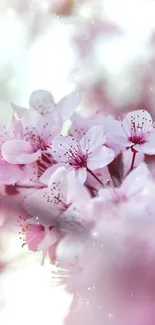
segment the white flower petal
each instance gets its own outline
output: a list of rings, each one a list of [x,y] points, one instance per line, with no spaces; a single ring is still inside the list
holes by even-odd
[[[106,147],[107,146],[102,146],[93,151],[93,153],[89,156],[88,160],[87,165],[90,170],[93,170],[107,166],[114,158],[114,154],[113,150]]]

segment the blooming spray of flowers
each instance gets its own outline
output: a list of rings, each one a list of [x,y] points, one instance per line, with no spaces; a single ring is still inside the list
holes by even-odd
[[[155,155],[155,126],[149,113],[144,110],[133,110],[120,119],[116,119],[111,116],[104,116],[93,120],[79,115],[76,110],[81,101],[80,94],[73,92],[55,104],[52,94],[46,91],[39,90],[32,93],[29,103],[29,110],[12,104],[13,110],[11,124],[0,129],[0,155],[1,215],[6,213],[18,227],[23,246],[27,245],[29,250],[43,252],[43,262],[47,255],[52,264],[60,265],[55,276],[59,283],[64,283],[68,291],[73,293],[74,297],[70,315],[65,324],[77,324],[106,325],[111,324],[118,325],[155,325],[155,294],[151,283],[155,283],[155,240],[154,231],[155,227],[154,208],[155,185],[154,171],[146,161],[149,155]],[[71,121],[68,134],[64,135],[63,128],[64,122],[69,119]],[[126,312],[130,308],[130,317]],[[74,303],[81,298],[80,303]]]

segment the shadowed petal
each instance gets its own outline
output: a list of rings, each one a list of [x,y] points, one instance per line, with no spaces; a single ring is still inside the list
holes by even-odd
[[[50,92],[43,90],[37,90],[33,92],[32,93],[30,97],[29,104],[30,108],[32,108],[34,109],[41,114],[44,115],[50,114],[53,109],[54,109],[55,105],[53,96]]]
[[[40,151],[38,151],[34,153],[30,144],[27,142],[23,140],[10,140],[6,142],[5,142],[2,147],[2,155],[5,160],[10,163],[15,164],[22,164],[31,163],[37,160],[40,156]]]
[[[81,98],[80,94],[76,92],[72,92],[63,98],[58,102],[56,106],[57,106],[57,110],[59,110],[59,113],[63,120],[66,120],[70,118],[74,111],[80,103],[81,102]]]
[[[104,133],[104,129],[102,125],[96,125],[89,129],[87,133],[82,138],[80,141],[80,145],[83,150],[90,152],[97,148],[99,146],[103,145],[105,143],[106,139],[106,137]]]
[[[94,150],[92,154],[89,156],[88,160],[87,165],[89,169],[93,170],[107,166],[114,158],[114,154],[113,150],[110,149],[105,146],[103,146]]]
[[[130,173],[125,179],[122,184],[121,189],[128,197],[130,197],[138,192],[143,189],[150,174],[149,170],[146,164],[144,163],[142,163],[131,172]]]

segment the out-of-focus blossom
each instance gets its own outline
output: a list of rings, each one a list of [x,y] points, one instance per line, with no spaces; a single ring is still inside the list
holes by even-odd
[[[120,203],[125,203],[129,200],[133,199],[133,203],[134,205],[134,200],[136,200],[136,194],[140,195],[139,194],[144,188],[146,184],[147,179],[148,179],[150,174],[148,169],[146,165],[143,163],[136,168],[125,178],[120,187],[116,188],[112,188],[102,189],[99,192],[99,197],[94,200],[98,201],[102,200],[101,201],[106,204],[110,202],[109,201],[113,202],[114,206]]]
[[[149,155],[153,155],[155,154],[154,143],[155,135],[154,124],[152,120],[151,116],[147,111],[141,110],[137,110],[127,114],[125,118],[123,119],[122,124],[120,121],[121,129],[119,126],[119,130],[115,130],[115,131],[111,133],[112,135],[113,142],[127,149],[130,148],[134,151],[137,152],[141,152]]]
[[[114,213],[114,209],[102,210],[103,215],[98,221],[95,228],[91,231],[91,239],[87,240],[85,247],[81,252],[78,262],[79,271],[75,272],[70,279],[66,281],[68,286],[68,290],[74,293],[73,304],[65,324],[69,325],[83,323],[89,321],[93,325],[97,320],[97,324],[103,324],[103,320],[107,324],[115,324],[128,325],[132,323],[136,325],[138,323],[151,325],[154,320],[154,285],[155,281],[154,274],[154,257],[155,244],[153,232],[155,223],[153,210],[154,192],[154,183],[149,183],[146,178],[145,186],[141,189],[141,193],[133,205],[132,209],[129,208],[128,202],[126,202],[126,209],[119,209],[117,214]],[[152,211],[147,208],[152,206]],[[142,307],[143,313],[140,312]]]

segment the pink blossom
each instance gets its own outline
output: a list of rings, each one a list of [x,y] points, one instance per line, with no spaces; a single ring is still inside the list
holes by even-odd
[[[25,231],[26,235],[25,242],[28,246],[29,249],[33,251],[37,251],[37,248],[40,242],[43,240],[44,236],[44,227],[40,225],[28,225],[26,230]]]
[[[22,235],[24,236],[23,241],[24,241],[22,245],[23,246],[27,245],[29,250],[34,251],[42,251],[43,253],[43,258],[42,263],[44,263],[44,260],[47,254],[48,254],[50,258],[54,263],[56,254],[55,253],[56,248],[59,241],[62,237],[62,235],[57,231],[55,227],[45,227],[41,225],[27,224],[25,224],[25,228],[26,229],[22,228]]]
[[[105,143],[106,139],[103,128],[102,126],[94,126],[88,130],[88,131],[82,138],[79,142],[73,137],[69,136],[63,137],[65,136],[59,136],[54,138],[52,144],[52,148],[51,152],[56,161],[71,167],[75,169],[78,176],[81,181],[85,183],[87,172],[92,173],[90,172],[99,168],[107,166],[114,158],[114,154],[112,150],[103,145]]]
[[[73,94],[68,96],[57,104],[53,101],[53,97],[49,92],[38,91],[31,94],[29,110],[14,106],[14,115],[10,126],[0,130],[0,212],[1,224],[13,224],[15,228],[21,228],[19,235],[24,241],[22,246],[26,244],[29,250],[43,252],[43,258],[48,254],[53,263],[57,262],[62,266],[69,269],[67,277],[62,271],[57,276],[63,279],[67,289],[74,295],[73,304],[66,325],[88,323],[93,325],[111,324],[130,325],[145,324],[152,325],[155,319],[154,307],[155,261],[154,257],[155,251],[154,229],[155,225],[154,210],[155,187],[153,174],[149,171],[145,154],[155,154],[154,143],[154,124],[149,113],[141,110],[128,113],[122,123],[111,116],[97,117],[91,120],[80,116],[73,111],[79,100],[79,95]],[[60,135],[64,120],[70,118],[72,123],[68,136]],[[131,167],[128,165],[132,159]]]
[[[22,181],[24,181],[30,177],[31,177],[32,166],[27,167],[22,164],[18,164],[14,165],[10,163],[5,160],[2,154],[2,148],[4,143],[8,141],[14,141],[15,138],[19,136],[21,130],[20,123],[18,123],[13,117],[10,125],[4,126],[0,128],[0,184],[9,185],[13,185],[17,182]]]
[[[24,206],[30,217],[26,222],[28,226],[26,243],[32,246],[28,246],[31,249],[43,250],[44,252],[48,251],[51,257],[54,256],[60,261],[62,265],[70,265],[75,263],[75,255],[76,247],[70,255],[70,247],[67,248],[67,243],[72,241],[72,246],[78,245],[82,248],[88,235],[90,230],[93,226],[93,222],[89,216],[89,206],[91,203],[91,198],[88,192],[83,185],[80,184],[75,177],[75,171],[73,170],[69,172],[64,167],[60,168],[53,174],[49,180],[48,188],[39,190],[27,197],[24,202]],[[44,237],[41,241],[40,239],[43,234],[41,229],[45,229]],[[33,225],[41,226],[41,228],[35,228]],[[62,250],[64,250],[64,256],[60,255]],[[68,250],[67,254],[66,248]]]
[[[53,174],[49,180],[48,187],[40,190],[38,190],[30,195],[25,199],[24,204],[26,210],[32,218],[30,219],[30,223],[36,224],[40,224],[46,226],[56,226],[60,229],[64,231],[80,231],[84,228],[86,223],[89,222],[88,216],[85,223],[84,215],[86,215],[86,209],[89,204],[90,196],[88,192],[83,185],[77,182],[74,171],[69,172],[63,167],[61,167]],[[78,205],[75,203],[78,202]]]
[[[41,90],[37,90],[33,92],[32,91],[29,102],[29,108],[35,110],[39,113],[44,116],[49,116],[52,112],[53,118],[56,116],[59,118],[64,121],[72,116],[73,113],[75,109],[80,103],[81,99],[79,93],[75,92],[73,92],[64,97],[57,103],[55,103],[53,96],[49,91]],[[27,110],[26,108],[23,108],[14,104],[12,104],[14,111],[17,115],[21,120],[24,114]]]
[[[118,202],[122,202],[131,199],[132,197],[134,198],[136,194],[143,190],[146,184],[146,183],[150,176],[150,173],[146,164],[142,163],[129,174],[124,180],[119,188],[112,189],[102,189],[99,191],[99,195],[102,195],[104,201],[106,196],[107,199],[107,196],[105,192],[107,192],[107,194],[111,192],[112,197],[111,197],[113,202],[117,203]]]
[[[67,201],[67,172],[63,166],[59,171],[58,178],[54,176],[56,178],[50,179],[49,186],[40,190],[38,190],[31,195],[30,195],[25,199],[24,204],[26,210],[32,218],[31,217],[30,223],[40,224],[46,226],[53,226],[57,224],[57,220],[65,210],[69,207],[69,203]]]
[[[57,104],[54,103],[52,95],[50,93],[43,91],[37,91],[31,94],[30,101],[30,109],[28,110],[21,108],[17,106],[13,105],[14,110],[20,119],[18,123],[21,127],[20,129],[19,136],[11,140],[4,142],[2,149],[2,154],[5,160],[10,163],[15,164],[24,164],[31,163],[38,160],[38,166],[39,170],[43,172],[46,168],[53,164],[54,160],[50,156],[48,153],[48,149],[52,142],[53,137],[60,134],[63,125],[64,119],[69,118],[78,104],[80,99],[79,94],[73,93],[65,97]],[[17,130],[15,130],[15,135],[17,135]]]
[[[74,113],[72,117],[72,123],[69,131],[69,135],[73,137],[78,141],[81,140],[81,139],[88,130],[90,128],[95,125],[103,124],[102,123],[102,121],[103,119],[100,120],[90,119],[84,116],[79,115],[78,113]]]
[[[119,126],[119,128],[115,130],[110,132],[109,136],[112,141],[117,144],[121,147],[128,148],[126,149],[130,148],[135,152],[141,152],[146,154],[151,155],[155,154],[155,148],[154,144],[155,138],[155,133],[154,124],[152,120],[151,115],[146,111],[142,110],[138,110],[128,113],[120,124],[121,126],[121,130]]]
[[[106,135],[106,146],[112,149],[116,155],[118,154],[120,150],[118,148],[108,137],[108,135],[112,128],[113,129],[118,129],[120,125],[119,121],[115,120],[112,115],[102,116],[95,116],[95,117],[91,119],[84,116],[82,116],[76,113],[74,113],[72,117],[72,123],[69,131],[69,135],[73,136],[79,142],[84,135],[90,128],[94,126],[99,125],[103,126],[105,135]]]
[[[13,165],[8,163],[1,158],[0,161],[0,184],[6,184],[4,185],[14,184],[20,180],[24,180],[25,176],[26,178],[25,168],[23,166],[17,165]]]
[[[36,164],[18,165],[6,163],[3,159],[3,164],[0,164],[0,172],[2,172],[1,176],[0,177],[0,192],[5,196],[11,196],[15,198],[16,196],[21,201],[30,194],[37,190],[38,189],[45,187],[44,186],[37,178],[37,168]]]
[[[92,200],[91,208],[90,213],[92,219],[95,220],[97,215],[97,219],[103,218],[104,214],[110,214],[114,219],[118,217],[121,209],[121,213],[125,215],[127,210],[133,210],[133,214],[137,214],[138,215],[140,211],[144,210],[144,207],[147,203],[146,197],[142,203],[140,198],[147,187],[147,182],[151,179],[151,175],[146,164],[142,163],[132,171],[129,174],[123,181],[120,186],[115,188],[113,187],[109,187],[102,189],[98,190],[98,196]],[[135,213],[134,211],[135,208]]]
[[[154,199],[154,184],[151,185],[146,183],[141,189],[136,191],[141,194],[132,202],[133,208],[129,209],[128,201],[125,202],[126,208],[122,210],[122,206],[123,202],[117,206],[117,216],[114,212],[114,207],[109,206],[109,211],[101,209],[102,214],[91,232],[91,236],[87,240],[83,248],[78,256],[78,264],[77,271],[70,278],[66,280],[68,290],[74,294],[74,302],[68,317],[66,324],[72,325],[82,323],[97,324],[102,325],[103,321],[110,325],[111,323],[124,325],[137,324],[144,324],[153,325],[155,317],[154,300],[155,294],[154,290],[155,278],[154,274],[155,266],[155,261],[154,254],[155,250],[154,229],[155,223],[153,203]],[[152,214],[150,211],[149,206],[152,206]],[[142,209],[136,209],[142,205]]]

